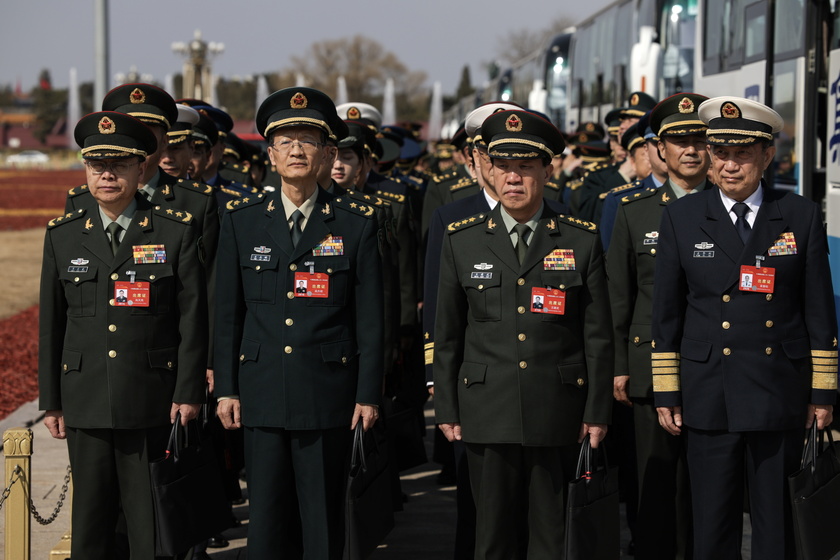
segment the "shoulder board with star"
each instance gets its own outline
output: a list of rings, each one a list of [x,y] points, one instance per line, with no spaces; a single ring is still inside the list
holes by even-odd
[[[572,181],[568,182],[566,186],[571,190],[576,190],[582,186],[583,185],[584,179],[583,178],[579,178]]]
[[[236,190],[230,189],[224,186],[218,186],[219,190],[224,193],[237,198],[241,198],[246,195],[241,192]]]
[[[267,197],[262,193],[251,196],[244,196],[236,200],[227,201],[226,208],[229,211],[233,211],[258,204],[263,203]]]
[[[169,207],[159,206],[155,206],[153,211],[155,215],[161,216],[180,223],[189,224],[193,222],[193,215],[189,212],[182,210]]]
[[[88,185],[84,184],[70,189],[67,194],[68,198],[70,198],[89,192]]]
[[[389,204],[387,202],[378,196],[368,194],[353,190],[348,190],[343,196],[349,197],[364,204],[371,205],[378,207],[383,207]]]
[[[604,162],[594,162],[589,164],[584,165],[584,166],[588,173],[592,173],[600,171],[604,169],[611,164]]]
[[[598,231],[597,225],[595,223],[586,221],[575,217],[562,214],[558,214],[557,219],[558,223],[564,224],[568,224],[593,233]]]
[[[403,204],[406,200],[406,195],[380,190],[376,191],[377,196],[391,199],[396,201]]]
[[[658,191],[658,189],[653,187],[648,187],[641,191],[631,194],[629,194],[621,199],[621,203],[625,204],[650,197],[655,195]]]
[[[433,175],[431,180],[436,183],[440,183],[453,178],[457,175],[457,171],[451,171],[451,172]]]
[[[449,187],[450,192],[454,192],[463,188],[476,184],[475,180],[469,177],[463,177],[455,183]]]
[[[177,184],[179,187],[204,194],[210,197],[213,193],[213,186],[198,181],[179,178]]]
[[[47,228],[50,229],[77,219],[85,215],[86,211],[80,208],[72,212],[67,213],[63,215],[53,219],[48,222]]]
[[[557,191],[559,191],[561,187],[557,184],[551,181],[549,181],[545,184],[545,188],[551,189]]]
[[[489,215],[488,213],[480,213],[449,224],[446,229],[449,234],[465,229],[469,227],[483,223],[486,221]],[[489,222],[487,227],[490,227]]]
[[[366,202],[358,202],[351,197],[343,196],[343,195],[333,199],[330,203],[333,207],[337,208],[370,218],[374,215],[375,209],[373,205]]]
[[[641,180],[638,180],[613,188],[606,192],[600,194],[598,198],[604,199],[610,194],[622,192],[629,189],[640,186],[642,182]]]

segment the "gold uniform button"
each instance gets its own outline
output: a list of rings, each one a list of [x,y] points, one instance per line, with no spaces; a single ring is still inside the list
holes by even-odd
[[[328,274],[332,274],[333,273],[333,269],[331,268],[327,268],[327,272]]]
[[[245,355],[240,355],[240,357],[239,358],[241,362],[245,360]]]
[[[583,386],[585,382],[583,378],[578,378],[577,381],[577,385],[579,386]]]
[[[767,320],[765,324],[767,328],[771,328],[774,326],[774,322],[771,320]]]
[[[517,280],[517,284],[520,286],[522,286],[525,284],[525,280],[524,278],[520,278]]]
[[[769,356],[770,355],[772,355],[773,351],[774,350],[770,347],[766,347],[765,349],[765,353]]]
[[[288,326],[292,326],[294,323],[293,319],[289,318],[288,317],[285,321],[285,324]]]
[[[563,284],[560,284],[559,287],[560,290],[565,290],[566,288],[567,287]]]
[[[483,290],[484,287],[483,284],[480,284],[478,287],[479,290]]]
[[[152,273],[149,277],[150,280],[153,280],[157,277],[153,274]]]
[[[656,253],[656,249],[651,249],[650,252],[650,254],[655,255]]]
[[[723,349],[723,354],[727,356],[731,355],[731,349],[727,347]]]
[[[520,361],[519,364],[520,369],[526,369],[527,367],[527,362],[525,361]]]
[[[168,361],[167,363],[167,367],[171,368],[173,367],[173,363],[172,361]]]
[[[347,357],[342,357],[341,359],[341,363],[344,364],[346,364],[348,360]]]
[[[259,270],[257,271],[261,270],[261,266],[259,265],[258,264],[255,268],[255,270]]]
[[[517,312],[520,314],[524,314],[525,312],[525,308],[524,306],[520,306],[517,308]]]
[[[469,384],[468,383],[468,379],[466,378],[463,379],[465,385]]]
[[[114,299],[110,299],[109,301],[109,305],[113,306],[115,305],[115,301]]]
[[[118,280],[119,276],[117,273],[114,273],[110,276],[111,280]]]
[[[293,264],[290,264],[289,269],[292,271],[296,271],[297,269],[297,265],[295,263],[291,263]]]
[[[290,299],[294,299],[295,295],[294,292],[290,291],[288,292],[287,293],[287,298]]]
[[[63,367],[64,371],[68,371],[68,369],[69,369],[67,364],[64,364]]]
[[[112,358],[115,358],[117,355],[116,351],[112,350],[107,354]]]
[[[79,277],[75,277],[74,280],[74,282],[79,282],[80,278]]]
[[[526,336],[524,333],[520,333],[518,336],[518,340],[521,341],[525,341],[527,337]]]
[[[114,324],[110,324],[108,328],[110,332],[114,332],[117,330],[117,326]]]
[[[640,342],[640,337],[636,336],[635,338],[634,336],[633,342],[637,344]]]
[[[287,354],[291,354],[293,350],[291,346],[287,346],[284,348],[284,352]]]
[[[766,301],[772,301],[773,297],[773,294],[766,294]]]
[[[723,302],[728,302],[731,300],[731,296],[727,294],[725,295],[723,295],[722,298]]]
[[[729,329],[731,325],[730,322],[726,321],[725,320],[722,324],[722,328],[725,329]]]

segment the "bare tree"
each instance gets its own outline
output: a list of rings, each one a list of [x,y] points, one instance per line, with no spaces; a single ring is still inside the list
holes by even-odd
[[[566,16],[558,16],[541,30],[526,28],[512,31],[505,37],[501,38],[498,44],[498,56],[500,60],[508,64],[512,64],[524,58],[547,45],[548,41],[554,36],[564,30],[574,25],[574,21]]]

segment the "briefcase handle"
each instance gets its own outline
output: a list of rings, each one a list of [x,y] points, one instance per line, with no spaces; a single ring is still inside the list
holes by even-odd
[[[812,474],[816,467],[817,458],[820,454],[823,448],[824,439],[824,435],[828,437],[829,447],[834,444],[831,428],[827,427],[821,430],[817,426],[817,420],[815,415],[811,428],[808,431],[807,439],[803,451],[801,463],[801,469],[809,465]]]
[[[583,478],[588,481],[591,480],[591,475],[597,468],[597,462],[596,453],[602,457],[602,461],[605,468],[609,465],[605,446],[603,440],[598,448],[592,448],[589,434],[587,434],[582,441],[575,473],[575,479],[579,479]]]
[[[175,420],[171,429],[166,449],[165,457],[167,458],[173,455],[176,463],[179,459],[181,450],[190,446],[190,441],[193,437],[197,447],[201,445],[201,440],[198,426],[196,421],[192,420],[187,423],[187,426],[181,429],[181,413],[177,410]]]

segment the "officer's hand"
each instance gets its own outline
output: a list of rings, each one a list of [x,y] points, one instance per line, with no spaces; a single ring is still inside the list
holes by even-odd
[[[218,401],[217,406],[217,415],[221,422],[224,428],[230,430],[241,428],[240,402],[238,398],[228,398]]]
[[[206,382],[208,386],[208,392],[212,395],[214,391],[214,370],[208,368],[206,371]]]
[[[459,442],[462,438],[461,433],[461,427],[460,423],[444,423],[437,425],[441,430],[448,441],[452,442],[458,440]]]
[[[350,429],[355,429],[360,417],[362,418],[363,424],[363,430],[366,431],[371,428],[379,417],[378,406],[356,403]]]
[[[53,438],[60,439],[65,439],[66,437],[65,425],[62,410],[51,410],[46,412],[44,423]]]
[[[677,406],[673,407],[657,407],[657,411],[660,425],[669,433],[673,435],[679,435],[681,432],[682,421],[681,406]]]
[[[434,385],[431,385],[427,387],[429,394],[432,397],[434,397]]]
[[[833,420],[833,405],[819,405],[809,404],[806,423],[806,429],[812,428],[814,417],[816,416],[818,429],[823,429],[831,424]]]
[[[189,420],[196,418],[201,407],[201,404],[185,403],[173,403],[170,412],[170,423],[175,423],[176,415],[180,410],[181,416],[181,425],[185,427]]]
[[[614,377],[614,387],[613,392],[615,400],[628,406],[632,406],[627,389],[630,376],[628,375],[623,375]]]
[[[608,428],[606,424],[592,424],[584,422],[581,426],[581,429],[579,434],[578,443],[581,443],[586,435],[590,434],[590,443],[592,448],[597,448],[600,442],[605,438]]]

